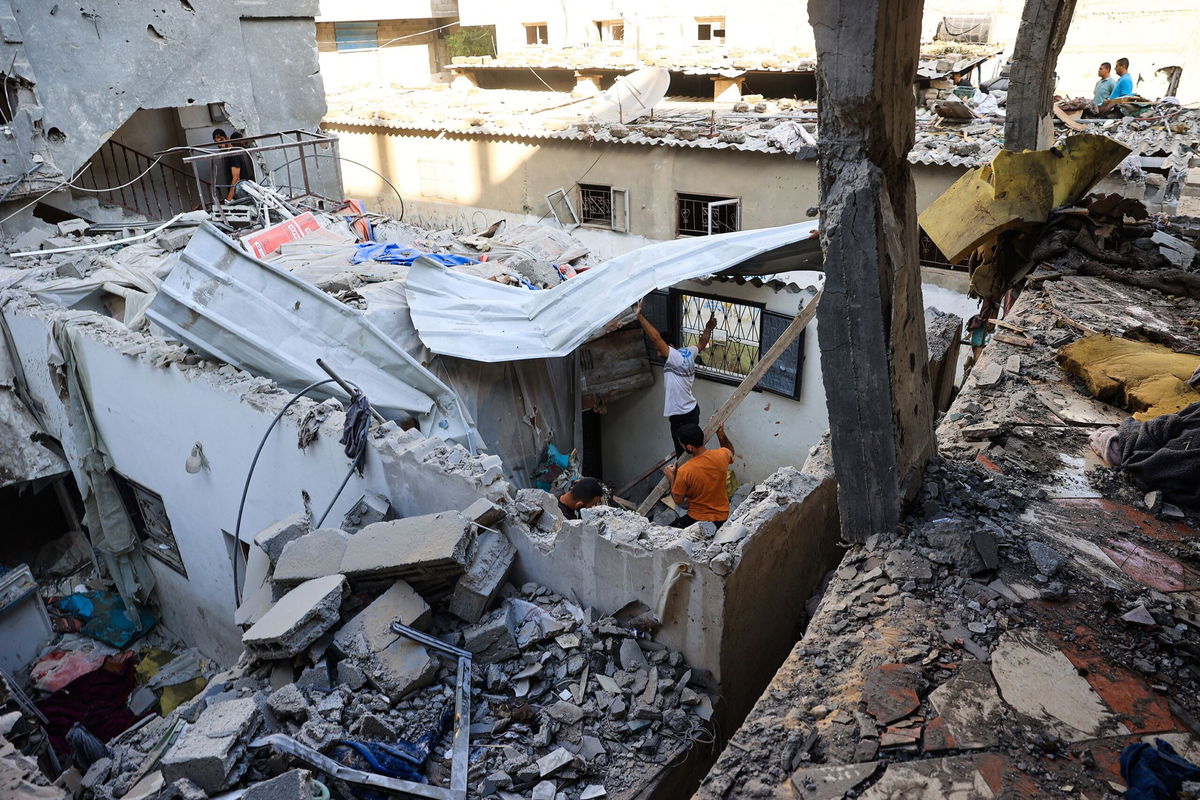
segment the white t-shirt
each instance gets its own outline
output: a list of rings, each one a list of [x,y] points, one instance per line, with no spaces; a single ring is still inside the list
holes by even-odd
[[[696,366],[696,357],[699,351],[696,347],[689,346],[681,349],[671,347],[664,364],[664,380],[665,394],[663,416],[668,417],[685,413],[696,407],[697,403],[692,391]]]

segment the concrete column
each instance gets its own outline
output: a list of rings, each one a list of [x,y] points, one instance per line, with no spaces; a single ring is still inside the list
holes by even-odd
[[[1051,108],[1053,97],[1055,67],[1067,34],[1077,0],[1026,0],[1013,52],[1009,89],[1006,107],[1005,148],[1014,151],[1048,149],[1052,143],[1053,131]]]
[[[915,139],[911,81],[918,61],[922,0],[808,0],[817,51],[821,233],[827,283],[818,313],[822,369],[829,415],[843,539],[861,542],[874,533],[896,529],[903,505],[919,489],[923,467],[933,451],[933,426],[918,254],[915,192],[907,157]]]
[[[742,87],[745,80],[745,76],[739,76],[734,78],[730,78],[722,76],[714,76],[712,79],[714,83],[713,98],[714,102],[727,102],[731,103],[739,101],[742,95]]]

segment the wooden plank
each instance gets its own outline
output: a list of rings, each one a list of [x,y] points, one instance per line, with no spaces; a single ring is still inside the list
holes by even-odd
[[[733,412],[757,385],[762,378],[812,320],[814,316],[823,293],[823,287],[792,321],[768,351],[759,360],[753,369],[745,377],[733,393],[709,419],[704,428],[705,442],[714,435],[717,428],[724,424]],[[637,509],[639,514],[646,515],[663,496],[668,488],[668,482],[665,476]]]

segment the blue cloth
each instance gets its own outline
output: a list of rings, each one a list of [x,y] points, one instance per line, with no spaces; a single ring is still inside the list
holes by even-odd
[[[352,265],[371,261],[410,266],[418,257],[425,256],[447,267],[478,263],[475,259],[457,255],[426,253],[413,248],[404,248],[395,243],[378,243],[369,242],[356,245],[356,251],[351,260]]]
[[[1126,74],[1119,77],[1113,90],[1109,98],[1116,98],[1128,96],[1134,94],[1133,82],[1131,74],[1127,72]]]
[[[1165,800],[1176,797],[1183,782],[1200,780],[1200,768],[1179,756],[1170,744],[1162,740],[1156,740],[1157,749],[1147,742],[1132,743],[1123,749],[1120,756],[1121,776],[1128,786],[1125,795],[1126,800]]]

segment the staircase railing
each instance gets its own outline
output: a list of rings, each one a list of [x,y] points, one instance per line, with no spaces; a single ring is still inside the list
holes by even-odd
[[[209,192],[209,181],[200,179],[191,173],[161,161],[156,163],[153,157],[121,143],[110,139],[91,157],[92,165],[76,182],[81,188],[100,189],[119,187],[95,193],[102,202],[118,206],[151,219],[165,220],[177,214],[204,207],[198,188],[206,197]]]

